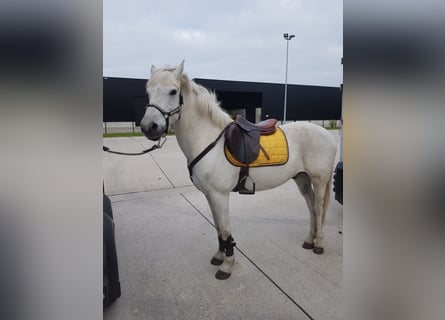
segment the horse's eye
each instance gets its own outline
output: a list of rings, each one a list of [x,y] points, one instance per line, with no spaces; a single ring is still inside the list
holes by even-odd
[[[176,89],[172,89],[169,93],[172,97],[173,96],[177,94],[177,90]]]

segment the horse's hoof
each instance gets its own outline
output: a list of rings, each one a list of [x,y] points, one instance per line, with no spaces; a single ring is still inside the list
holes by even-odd
[[[314,245],[310,243],[306,242],[304,242],[302,246],[304,249],[314,249]]]
[[[224,272],[220,270],[219,269],[215,275],[215,278],[219,280],[225,280],[229,278],[231,274],[231,273]]]
[[[225,261],[214,257],[213,256],[210,263],[213,265],[218,266],[222,264]]]
[[[313,251],[315,254],[320,254],[324,253],[324,248],[322,247],[315,247],[314,246]]]

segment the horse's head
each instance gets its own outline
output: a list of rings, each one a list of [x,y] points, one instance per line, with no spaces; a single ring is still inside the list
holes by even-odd
[[[153,140],[159,140],[163,134],[167,133],[169,125],[174,123],[180,119],[182,110],[182,101],[181,78],[184,66],[184,59],[177,68],[168,68],[158,69],[152,65],[151,68],[151,76],[146,87],[150,102],[147,106],[145,114],[141,122],[141,130],[148,139]]]

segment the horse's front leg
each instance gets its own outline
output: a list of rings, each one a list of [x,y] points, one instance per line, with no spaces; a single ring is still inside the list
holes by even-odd
[[[220,242],[218,249],[212,258],[210,262],[213,265],[220,266],[224,261],[225,252],[224,248],[221,244],[220,238],[219,235],[220,231],[219,224],[219,219],[217,219],[215,205],[214,207],[214,202],[211,197],[207,194],[205,194],[212,213],[213,219],[217,233],[218,237],[218,241]]]
[[[234,249],[235,243],[231,235],[229,215],[229,193],[223,194],[216,192],[205,194],[211,209],[218,237],[218,250],[212,258],[210,263],[214,265],[220,265],[215,277],[220,280],[224,280],[230,277],[234,263]]]

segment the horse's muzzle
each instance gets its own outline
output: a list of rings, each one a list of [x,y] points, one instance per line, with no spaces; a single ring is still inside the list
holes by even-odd
[[[160,125],[156,124],[158,123],[153,122],[146,124],[141,122],[141,130],[144,135],[150,140],[155,141],[159,140],[165,131],[165,130],[164,126]]]

